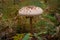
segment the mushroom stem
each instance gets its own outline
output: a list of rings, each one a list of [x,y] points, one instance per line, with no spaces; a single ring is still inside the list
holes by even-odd
[[[33,31],[32,20],[33,17],[30,17],[30,24],[31,30],[30,28],[31,34],[35,33]]]

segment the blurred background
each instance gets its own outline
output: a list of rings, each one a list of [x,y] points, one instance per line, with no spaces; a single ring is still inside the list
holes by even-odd
[[[44,10],[43,14],[39,15],[39,16],[34,16],[33,19],[32,23],[33,23],[33,29],[35,30],[34,32],[36,33],[37,37],[40,38],[38,40],[60,40],[59,36],[60,37],[60,34],[59,33],[60,33],[60,0],[0,0],[0,40],[22,40],[23,39],[23,40],[27,40],[26,38],[28,38],[28,35],[27,34],[30,33],[30,21],[29,21],[29,18],[27,18],[25,16],[21,16],[18,14],[18,11],[21,8],[25,6],[34,5],[35,6],[41,7]],[[29,40],[33,40],[29,38]],[[27,36],[27,37],[24,37]],[[37,39],[36,40],[37,40]]]

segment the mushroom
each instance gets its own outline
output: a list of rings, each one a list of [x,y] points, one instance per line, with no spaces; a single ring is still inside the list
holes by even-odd
[[[24,6],[26,7],[21,7],[23,8],[19,9],[19,15],[24,16],[28,17],[27,16],[30,18],[30,23],[31,29],[31,33],[35,33],[33,31],[32,22],[32,18],[33,16],[37,16],[43,13],[43,9],[39,7],[35,6]]]

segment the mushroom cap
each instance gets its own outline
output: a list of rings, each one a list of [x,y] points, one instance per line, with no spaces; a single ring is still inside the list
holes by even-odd
[[[24,6],[26,7],[22,7],[19,11],[19,15],[30,16],[38,15],[42,14],[43,10],[42,8],[34,6]]]

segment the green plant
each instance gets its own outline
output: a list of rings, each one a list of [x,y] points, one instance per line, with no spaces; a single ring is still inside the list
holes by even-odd
[[[26,34],[22,40],[29,40],[30,36],[30,33]]]
[[[22,39],[24,35],[25,34],[18,34],[15,36],[13,36],[13,39],[16,40],[22,40]]]

